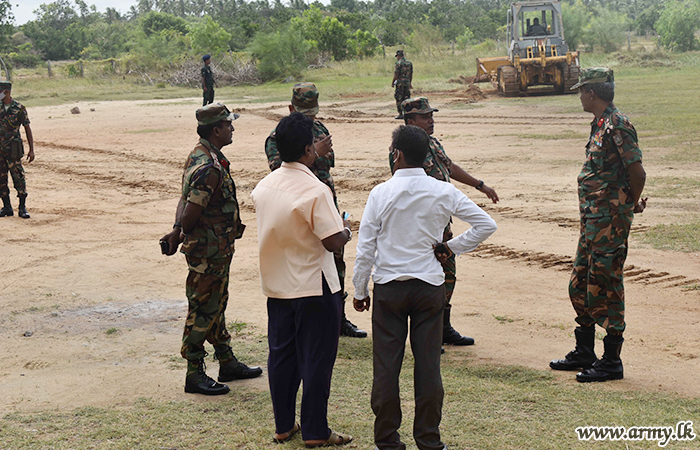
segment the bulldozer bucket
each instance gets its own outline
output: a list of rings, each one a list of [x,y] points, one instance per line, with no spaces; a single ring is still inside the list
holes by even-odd
[[[497,71],[499,66],[507,65],[511,65],[509,58],[507,56],[503,57],[476,58],[477,66],[477,74],[474,82],[485,82],[489,81],[493,82],[497,82]]]

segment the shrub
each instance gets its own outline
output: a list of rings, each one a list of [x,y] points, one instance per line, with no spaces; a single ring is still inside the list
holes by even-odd
[[[671,1],[667,3],[658,20],[655,24],[655,28],[659,35],[661,45],[675,51],[687,51],[692,50],[697,47],[698,42],[694,35],[700,26],[699,22],[700,18],[700,2],[692,0],[684,1]]]

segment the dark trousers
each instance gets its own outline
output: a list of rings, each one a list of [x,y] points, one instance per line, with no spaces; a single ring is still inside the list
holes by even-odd
[[[209,87],[208,86],[206,91],[203,90],[203,106],[213,103],[215,91],[214,92],[214,87],[213,85]]]
[[[340,323],[342,303],[340,292],[332,294],[324,277],[323,282],[323,295],[293,299],[282,299],[268,298],[267,306],[269,319],[268,324],[268,340],[269,346],[268,369],[269,382],[275,421],[276,433],[285,433],[292,429],[295,423],[296,396],[302,379],[304,383],[301,406],[301,432],[304,440],[327,439],[330,435],[327,419],[327,408],[333,368],[337,353],[340,330]]]
[[[444,393],[440,371],[440,360],[443,326],[443,314],[445,303],[445,285],[433,286],[418,279],[374,285],[374,301],[372,317],[374,375],[371,399],[371,405],[376,417],[374,426],[375,444],[381,450],[404,450],[405,446],[398,433],[402,417],[399,389],[399,376],[403,360],[410,319],[410,342],[415,361],[414,373],[415,415],[413,434],[418,448],[422,450],[439,450],[444,447],[439,431]]]

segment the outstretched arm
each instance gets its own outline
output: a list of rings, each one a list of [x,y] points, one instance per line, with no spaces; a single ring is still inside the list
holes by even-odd
[[[481,181],[472,176],[453,162],[451,168],[452,171],[451,178],[457,181],[473,187],[484,193],[493,203],[497,203],[499,201],[499,197],[494,189],[488,186]]]

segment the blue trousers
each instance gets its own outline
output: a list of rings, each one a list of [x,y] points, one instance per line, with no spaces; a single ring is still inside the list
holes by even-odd
[[[338,349],[342,303],[340,292],[331,293],[324,276],[323,281],[323,295],[293,299],[282,299],[268,298],[268,342],[269,346],[268,369],[269,383],[275,421],[276,433],[281,434],[291,430],[295,423],[296,398],[300,383],[303,379],[303,391],[301,405],[301,431],[303,440],[329,439],[330,433],[327,418],[327,409],[332,373]]]

